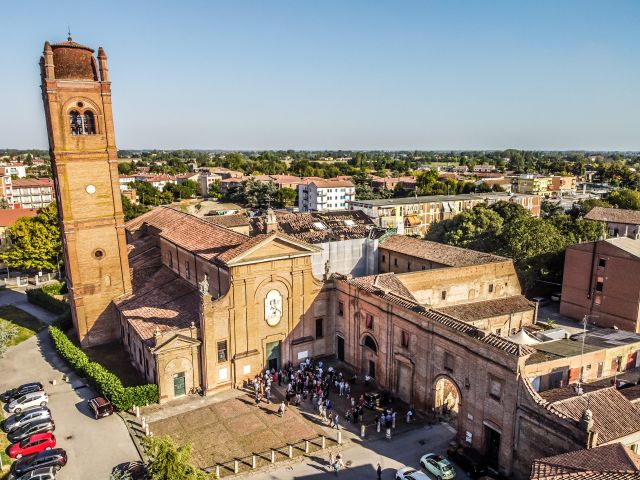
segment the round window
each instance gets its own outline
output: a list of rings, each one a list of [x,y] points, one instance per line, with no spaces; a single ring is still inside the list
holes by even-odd
[[[78,107],[82,108],[84,106],[83,102],[78,102],[77,105]]]
[[[94,251],[94,257],[97,259],[101,259],[103,258],[105,254],[103,250],[102,249],[98,249]]]

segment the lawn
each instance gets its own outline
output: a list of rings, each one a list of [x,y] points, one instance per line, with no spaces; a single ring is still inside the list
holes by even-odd
[[[18,327],[18,334],[7,346],[14,346],[24,341],[37,333],[43,326],[41,322],[31,315],[11,305],[0,307],[0,322],[6,322],[14,324]]]
[[[5,433],[0,431],[0,458],[2,459],[2,463],[5,467],[9,465],[12,461],[5,452],[10,443],[7,438]],[[4,406],[0,401],[0,422],[4,420]],[[0,470],[0,479],[8,478],[9,474],[8,471],[4,473]]]

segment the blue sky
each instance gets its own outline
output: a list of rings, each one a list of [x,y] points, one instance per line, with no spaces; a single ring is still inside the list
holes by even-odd
[[[69,23],[74,40],[96,48],[103,45],[109,57],[118,147],[123,148],[319,149],[500,149],[509,147],[531,149],[599,149],[640,150],[640,1],[499,0],[383,1],[330,0],[124,1],[45,2],[24,0],[19,2],[3,1],[0,10],[0,148],[47,148],[37,63],[45,40],[62,41]]]

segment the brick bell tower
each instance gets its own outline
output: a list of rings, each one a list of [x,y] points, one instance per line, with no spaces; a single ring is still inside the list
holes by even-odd
[[[115,298],[131,292],[131,286],[119,182],[118,167],[111,102],[111,89],[108,75],[107,58],[103,49],[99,48],[97,58],[93,56],[94,50],[74,42],[70,36],[66,42],[54,44],[46,42],[40,62],[42,82],[42,91],[57,202],[59,214],[74,327],[83,348],[117,340],[120,330],[116,310],[112,303]]]

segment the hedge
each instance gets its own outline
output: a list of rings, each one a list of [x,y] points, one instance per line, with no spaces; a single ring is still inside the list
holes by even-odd
[[[26,292],[27,298],[30,303],[34,304],[54,313],[62,314],[69,310],[69,305],[65,302],[57,299],[49,295],[41,288],[29,289]]]
[[[58,328],[50,325],[49,332],[57,351],[73,368],[79,374],[87,378],[92,386],[105,397],[109,399],[116,409],[121,411],[130,410],[134,405],[141,406],[158,402],[158,390],[156,385],[150,384],[132,387],[124,387],[120,379],[101,365],[95,362],[91,362],[85,353],[71,342],[69,338]]]

